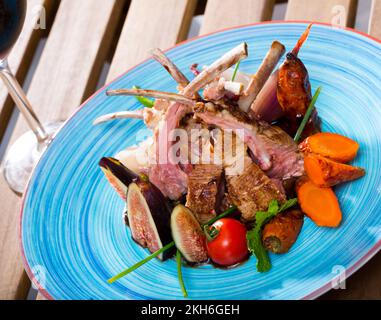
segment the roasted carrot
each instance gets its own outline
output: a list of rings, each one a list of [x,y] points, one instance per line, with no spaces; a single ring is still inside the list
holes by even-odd
[[[357,179],[364,176],[365,172],[362,168],[336,162],[322,156],[315,154],[305,154],[304,159],[304,167],[307,174],[311,181],[317,185],[321,187],[331,187],[341,183]]]
[[[315,223],[319,226],[326,227],[338,227],[342,219],[342,215],[337,197],[331,188],[320,188],[307,178],[303,178],[299,180],[297,188],[298,201],[303,212]]]
[[[338,134],[332,133],[318,133],[309,137],[302,142],[299,147],[302,151],[307,152],[315,153],[331,159],[337,161],[345,163],[350,161],[355,158],[359,148],[359,144],[356,142],[344,136]]]
[[[262,233],[262,242],[266,249],[274,253],[284,253],[288,252],[297,239],[303,225],[304,215],[299,209],[290,209],[277,215],[268,223],[264,226]]]

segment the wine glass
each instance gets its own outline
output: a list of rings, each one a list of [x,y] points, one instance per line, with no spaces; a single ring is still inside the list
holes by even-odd
[[[14,142],[8,150],[3,163],[3,174],[10,188],[18,194],[22,194],[29,178],[37,162],[50,142],[54,133],[55,133],[61,124],[60,122],[52,123],[43,126],[32,108],[23,90],[11,71],[8,65],[7,57],[19,36],[23,26],[26,14],[26,0],[0,0],[0,77],[3,81],[20,112],[24,117],[31,130],[23,135]]]

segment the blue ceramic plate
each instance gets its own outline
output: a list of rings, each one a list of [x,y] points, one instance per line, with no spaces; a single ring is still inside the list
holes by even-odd
[[[145,126],[137,120],[121,120],[98,126],[92,126],[93,120],[104,113],[140,108],[134,97],[106,97],[105,89],[129,88],[135,85],[167,91],[176,91],[176,84],[157,62],[150,59],[132,69],[98,92],[71,117],[57,135],[37,166],[24,198],[21,220],[21,238],[25,264],[28,274],[46,297],[56,299],[182,299],[174,261],[152,261],[111,286],[106,280],[147,256],[147,252],[133,242],[122,218],[124,204],[107,182],[98,166],[99,158],[111,155],[137,142],[137,132]],[[336,132],[354,139],[360,143],[360,152],[353,164],[366,168],[367,175],[360,180],[340,186],[337,190],[343,213],[342,227],[335,229],[319,228],[307,218],[300,236],[290,252],[284,255],[271,255],[273,267],[269,273],[256,273],[256,261],[253,257],[240,267],[230,270],[220,270],[208,265],[198,268],[184,268],[184,280],[191,299],[289,299],[314,298],[331,288],[331,282],[338,276],[349,276],[379,250],[381,235],[380,193],[381,189],[381,106],[381,44],[373,39],[353,31],[318,24],[313,27],[309,38],[301,50],[300,56],[308,68],[313,89],[324,87],[317,104],[324,131]],[[278,39],[290,50],[306,27],[307,23],[284,22],[251,25],[227,30],[186,42],[169,50],[169,57],[190,77],[189,65],[196,62],[205,66],[242,41],[248,42],[250,56],[241,65],[241,70],[252,74],[256,70],[273,40]]]

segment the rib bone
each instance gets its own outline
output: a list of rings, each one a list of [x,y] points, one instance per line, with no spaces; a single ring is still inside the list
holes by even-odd
[[[116,119],[126,119],[130,118],[137,119],[144,119],[143,113],[143,109],[139,109],[141,110],[131,111],[125,111],[112,113],[103,115],[94,120],[93,125],[97,125],[106,122]]]
[[[151,51],[153,58],[163,66],[178,84],[184,87],[188,85],[189,81],[186,77],[177,67],[164,53],[161,49],[157,48]]]
[[[247,49],[247,44],[244,42],[234,48],[225,54],[205,69],[193,80],[186,86],[182,92],[183,95],[187,97],[191,97],[206,85],[214,80],[218,76],[223,72],[235,64],[239,61],[247,57],[248,54]]]
[[[163,99],[180,103],[181,104],[192,106],[195,105],[195,101],[186,97],[185,96],[181,94],[177,94],[168,92],[164,92],[155,90],[133,89],[118,89],[116,90],[110,90],[105,93],[109,96],[115,96],[119,95],[126,96],[141,96],[159,99]]]
[[[265,83],[275,68],[281,58],[285,52],[285,48],[284,45],[277,41],[274,41],[271,46],[258,70],[255,75],[253,75],[251,80],[248,86],[239,101],[239,106],[243,111],[247,112],[259,93],[263,87]]]

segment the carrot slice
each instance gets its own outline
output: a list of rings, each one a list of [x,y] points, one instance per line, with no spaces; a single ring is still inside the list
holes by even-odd
[[[302,210],[313,222],[322,227],[338,227],[342,219],[342,212],[341,212],[338,200],[334,192],[331,188],[320,188],[311,181],[307,179],[302,179],[298,184],[297,191],[298,201]]]
[[[317,185],[321,187],[331,187],[341,183],[357,179],[365,175],[365,170],[361,168],[333,161],[329,159],[319,155],[315,154],[305,154],[304,159],[304,167],[307,174],[311,181]]]
[[[302,142],[299,146],[300,149],[305,152],[310,152],[322,155],[333,160],[345,163],[350,161],[355,158],[359,148],[359,144],[356,142],[344,136],[338,134],[332,133],[318,133],[309,137]]]

